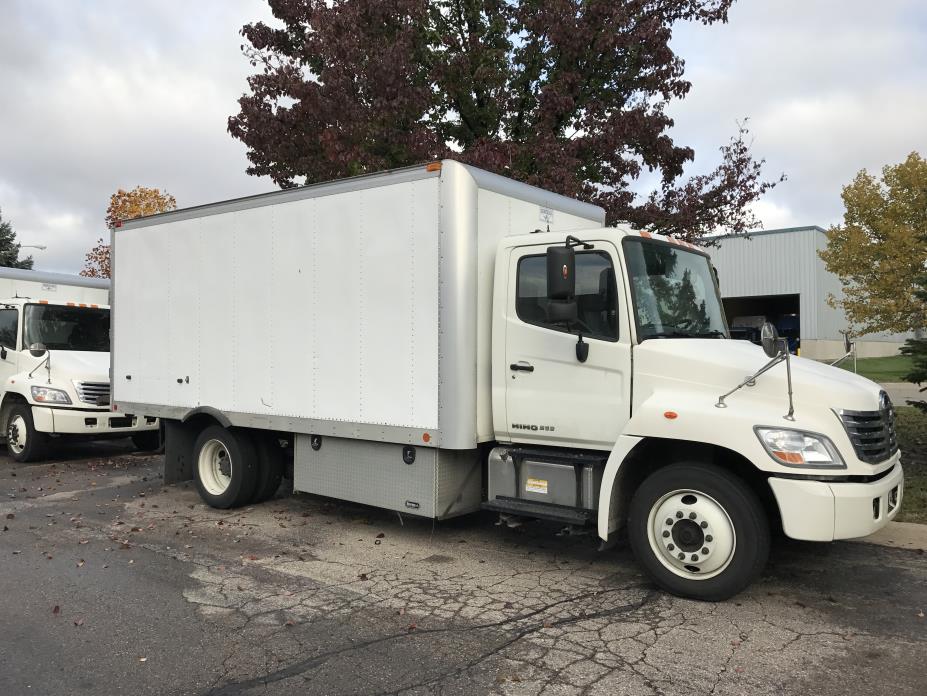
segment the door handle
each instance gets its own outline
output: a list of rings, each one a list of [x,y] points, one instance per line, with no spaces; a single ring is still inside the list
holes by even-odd
[[[535,367],[523,361],[516,363],[512,363],[509,368],[514,371],[518,371],[533,372]]]

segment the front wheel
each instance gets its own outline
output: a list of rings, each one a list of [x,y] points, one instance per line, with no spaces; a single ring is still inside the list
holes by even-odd
[[[753,491],[742,479],[717,466],[698,463],[679,463],[657,470],[642,483],[633,496],[628,519],[629,540],[637,560],[658,586],[674,594],[698,600],[719,601],[732,597],[744,589],[761,573],[768,557],[770,542],[769,525],[763,506]]]
[[[8,453],[16,462],[28,462],[40,459],[46,454],[48,439],[48,435],[35,430],[31,407],[23,403],[17,403],[10,408],[6,426],[6,436]]]

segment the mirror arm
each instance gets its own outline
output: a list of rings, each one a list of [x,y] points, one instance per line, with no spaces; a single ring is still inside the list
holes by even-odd
[[[593,249],[594,245],[590,243],[583,241],[572,235],[568,235],[566,238],[566,246],[571,247],[582,246],[582,248],[586,250]]]
[[[776,365],[787,359],[781,354],[773,358],[765,365],[752,375],[747,377],[744,381],[728,392],[719,397],[715,407],[720,408],[726,408],[725,399],[745,386],[750,385],[760,376]]]
[[[783,344],[787,374],[787,384],[789,404],[789,412],[783,417],[787,420],[794,421],[794,410],[791,369],[790,364],[790,354],[788,348],[788,338],[783,339]]]
[[[28,377],[32,377],[35,371],[37,371],[41,366],[45,365],[48,372],[48,384],[52,383],[51,382],[50,377],[50,352],[46,352],[44,359],[40,362],[28,373]]]

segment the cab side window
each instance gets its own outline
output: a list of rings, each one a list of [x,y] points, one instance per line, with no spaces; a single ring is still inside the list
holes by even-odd
[[[8,349],[16,350],[18,327],[18,311],[14,309],[2,309],[0,312],[0,345]]]
[[[585,251],[576,253],[576,297],[578,309],[578,322],[569,329],[571,333],[580,333],[588,337],[614,341],[618,339],[617,311],[618,307],[616,278],[611,257],[605,252]],[[546,256],[542,254],[522,257],[519,261],[517,272],[516,311],[518,317],[524,322],[560,331],[566,331],[565,326],[548,322],[547,301]]]

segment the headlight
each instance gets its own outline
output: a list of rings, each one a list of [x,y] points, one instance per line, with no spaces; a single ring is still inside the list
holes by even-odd
[[[837,450],[830,440],[824,436],[795,430],[767,428],[755,428],[758,437],[771,457],[779,463],[788,466],[815,468],[847,468]]]
[[[32,397],[34,401],[43,403],[72,404],[71,400],[67,393],[62,390],[39,386],[32,386],[31,391]]]

